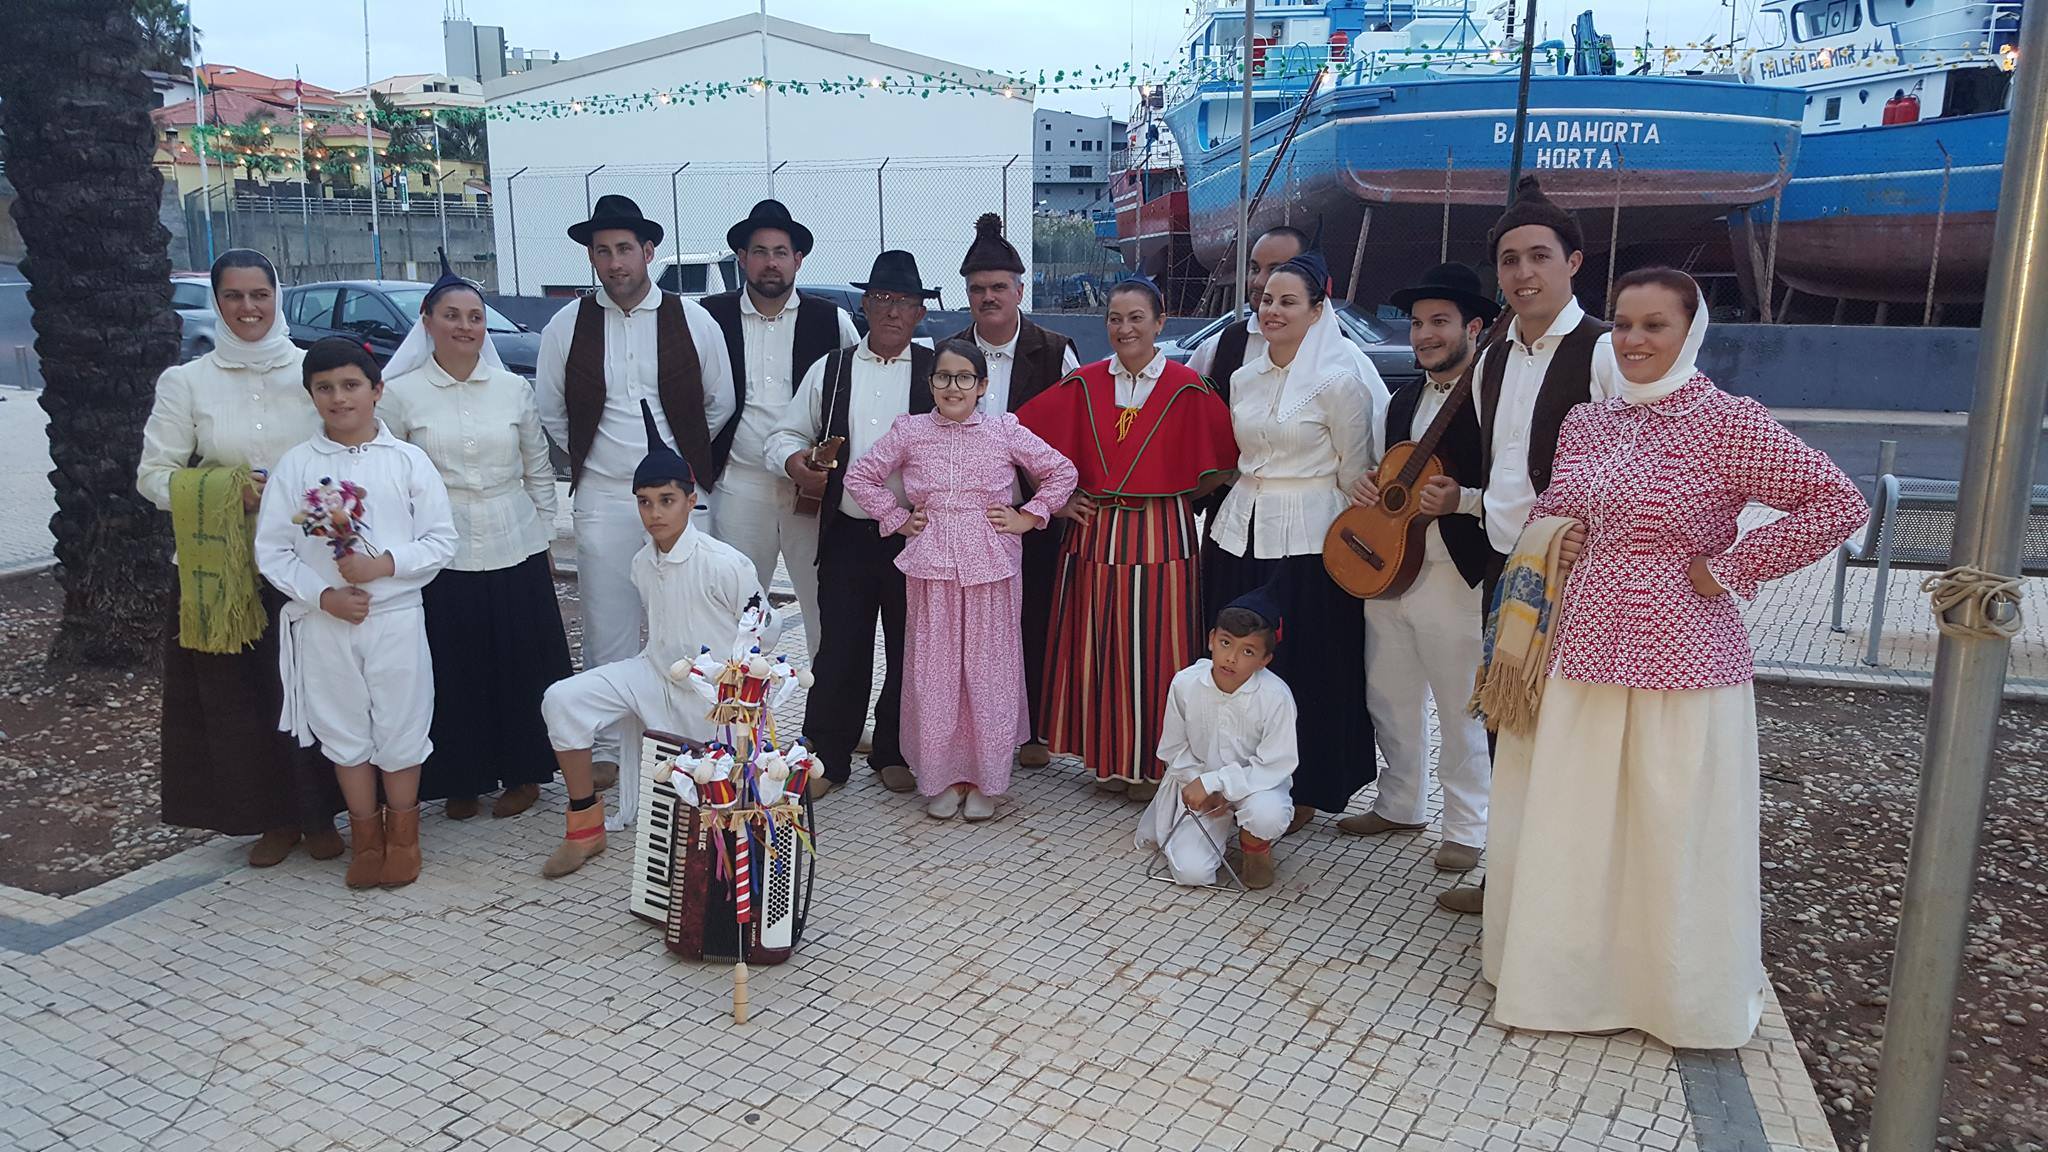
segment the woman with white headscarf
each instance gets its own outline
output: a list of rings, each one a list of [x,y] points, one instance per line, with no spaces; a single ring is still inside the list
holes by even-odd
[[[1202,587],[1206,620],[1212,625],[1222,608],[1252,589],[1268,585],[1286,620],[1270,669],[1290,687],[1297,704],[1299,763],[1291,784],[1295,810],[1288,832],[1298,831],[1317,812],[1344,813],[1353,795],[1377,776],[1373,727],[1365,705],[1364,620],[1357,601],[1332,581],[1322,561],[1324,535],[1349,502],[1352,484],[1372,467],[1376,401],[1384,403],[1385,391],[1369,361],[1346,339],[1327,296],[1327,271],[1319,254],[1306,253],[1276,267],[1263,289],[1256,316],[1266,349],[1230,378],[1230,408],[1239,457],[1234,485],[1211,520],[1203,554]]]
[[[265,257],[251,249],[223,252],[210,269],[217,346],[207,354],[162,373],[145,430],[136,486],[143,496],[173,515],[180,575],[162,672],[160,798],[164,824],[259,837],[248,857],[257,868],[280,863],[302,839],[315,859],[337,858],[344,847],[332,820],[342,803],[331,771],[313,750],[302,751],[278,726],[283,701],[277,652],[277,615],[285,600],[255,572],[252,520],[268,470],[286,450],[320,432],[321,421],[300,377],[303,352],[290,341],[275,270]]]
[[[421,798],[446,800],[447,816],[464,820],[478,813],[480,794],[504,788],[491,810],[493,817],[511,817],[531,807],[556,765],[539,706],[546,687],[572,673],[549,557],[557,509],[555,477],[530,384],[504,366],[489,336],[481,290],[449,270],[443,256],[443,274],[422,300],[421,315],[386,367],[386,399],[380,410],[391,433],[425,450],[446,483],[459,536],[456,557],[422,592],[435,683],[432,752],[422,768]]]
[[[1758,402],[1721,391],[1694,366],[1709,322],[1697,284],[1678,271],[1652,267],[1618,280],[1612,346],[1624,394],[1575,408],[1562,425],[1553,480],[1530,518],[1565,517],[1584,525],[1584,544],[1566,577],[1552,634],[1549,670],[1532,732],[1502,731],[1495,761],[1483,943],[1484,974],[1497,988],[1494,1019],[1508,1027],[1579,1032],[1639,1029],[1676,1048],[1737,1048],[1757,1026],[1766,988],[1760,937],[1758,753],[1750,648],[1739,605],[1766,583],[1830,555],[1864,520],[1868,509],[1857,488],[1828,457],[1777,423]],[[1738,538],[1738,515],[1753,501],[1786,514]]]

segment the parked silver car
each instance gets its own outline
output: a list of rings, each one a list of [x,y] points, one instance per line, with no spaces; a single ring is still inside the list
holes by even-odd
[[[177,311],[181,322],[180,362],[190,361],[214,349],[216,317],[211,308],[211,287],[209,277],[203,274],[174,274],[171,278],[173,308]]]
[[[1405,317],[1398,322],[1375,315],[1369,315],[1348,304],[1338,305],[1337,313],[1346,337],[1363,349],[1390,391],[1397,390],[1422,375],[1408,342]],[[1199,346],[1220,331],[1234,319],[1241,321],[1246,314],[1241,310],[1233,317],[1220,317],[1190,334],[1162,340],[1161,349],[1169,359],[1185,364]]]

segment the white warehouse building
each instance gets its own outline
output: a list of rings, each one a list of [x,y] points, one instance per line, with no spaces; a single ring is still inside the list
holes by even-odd
[[[864,35],[831,32],[777,18],[743,16],[485,82],[499,290],[520,295],[568,295],[594,283],[586,256],[565,234],[602,194],[627,194],[667,230],[658,258],[692,265],[726,254],[725,230],[771,193],[815,233],[816,245],[797,281],[824,284],[864,280],[877,251],[907,248],[947,307],[965,305],[957,269],[981,212],[1003,214],[1010,238],[1028,263],[1031,255],[1034,89],[1011,78],[877,44]],[[837,92],[777,90],[776,84],[840,84]],[[765,74],[773,81],[765,95],[744,83]],[[704,98],[705,87],[723,83],[742,87]],[[929,96],[891,91],[882,85],[931,89]]]

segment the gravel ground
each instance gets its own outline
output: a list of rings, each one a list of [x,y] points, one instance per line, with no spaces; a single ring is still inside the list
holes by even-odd
[[[1758,686],[1765,779],[1762,814],[1766,961],[1843,1152],[1859,1152],[1867,1132],[1915,794],[1926,699],[1915,694]],[[54,580],[47,573],[0,582],[0,883],[61,896],[77,892],[205,840],[205,834],[162,827],[155,817],[158,692],[153,671],[51,674],[42,661],[62,603]],[[2041,1152],[2048,1136],[2048,880],[2040,854],[2048,819],[2048,706],[2008,705],[2001,718],[2000,773],[1992,788],[1940,1140],[1945,1149]],[[560,583],[572,648],[579,647],[574,583]]]

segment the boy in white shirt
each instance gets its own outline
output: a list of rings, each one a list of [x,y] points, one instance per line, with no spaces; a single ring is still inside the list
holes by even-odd
[[[1286,683],[1268,669],[1280,639],[1281,613],[1270,591],[1260,587],[1226,605],[1209,634],[1210,656],[1178,672],[1170,686],[1158,755],[1168,765],[1160,787],[1142,817],[1136,840],[1140,848],[1162,846],[1176,883],[1199,886],[1211,884],[1223,855],[1220,843],[1235,829],[1243,856],[1240,877],[1247,888],[1264,889],[1275,881],[1270,844],[1285,834],[1295,809],[1289,788],[1298,762],[1295,701]],[[1184,811],[1193,817],[1176,824]]]
[[[704,699],[670,674],[678,662],[696,657],[704,645],[728,644],[749,601],[767,605],[753,562],[736,549],[689,525],[697,500],[695,477],[688,463],[662,439],[649,406],[641,402],[649,450],[631,481],[641,521],[649,540],[631,560],[630,577],[646,609],[647,641],[638,655],[589,669],[549,687],[541,708],[570,799],[565,836],[542,867],[544,877],[566,876],[606,848],[606,830],[620,830],[633,821],[638,760],[629,742],[622,755],[620,818],[608,824],[592,780],[592,748],[600,731],[627,720],[702,744],[714,735]],[[770,616],[761,639],[764,651],[775,642],[780,627]]]
[[[375,411],[382,392],[381,369],[359,343],[335,337],[314,343],[304,358],[301,377],[322,419],[323,431],[282,455],[264,487],[254,545],[259,572],[291,601],[282,612],[280,661],[285,700],[279,726],[332,761],[351,816],[352,853],[345,880],[353,888],[405,886],[417,878],[420,868],[418,805],[419,767],[429,753],[434,684],[419,591],[452,559],[458,542],[444,482],[425,452],[392,436]],[[376,803],[381,774],[386,808]]]

